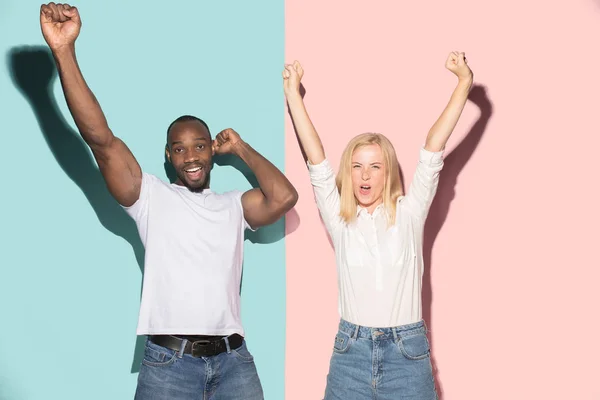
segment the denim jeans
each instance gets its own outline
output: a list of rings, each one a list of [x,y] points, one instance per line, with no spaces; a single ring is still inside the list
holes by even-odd
[[[256,400],[263,400],[263,390],[258,376],[253,357],[247,349],[245,340],[239,348],[210,357],[196,357],[166,348],[147,340],[144,357],[138,378],[135,400]]]
[[[385,400],[390,399],[437,400],[431,365],[429,342],[426,335],[427,331],[423,321],[392,328],[370,328],[360,326],[341,320],[338,333],[335,338],[333,354],[331,358],[324,400],[349,400],[368,399]]]

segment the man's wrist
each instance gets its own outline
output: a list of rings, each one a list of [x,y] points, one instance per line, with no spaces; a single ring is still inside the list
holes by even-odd
[[[71,58],[69,57],[74,57],[75,53],[75,44],[73,43],[71,44],[70,44],[59,46],[55,48],[50,48],[54,58],[58,60],[63,59],[66,57]]]
[[[241,139],[237,140],[232,146],[232,148],[231,153],[239,157],[241,157],[248,148],[249,146],[246,142]]]

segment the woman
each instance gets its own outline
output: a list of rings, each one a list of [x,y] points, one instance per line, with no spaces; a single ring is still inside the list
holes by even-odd
[[[458,83],[447,106],[428,134],[424,146],[420,150],[419,162],[408,192],[404,197],[395,151],[389,140],[381,134],[365,133],[351,139],[342,155],[337,178],[327,158],[320,139],[307,113],[300,91],[303,69],[297,61],[285,67],[283,74],[285,94],[302,149],[307,157],[309,173],[317,205],[335,250],[339,287],[339,307],[341,318],[328,373],[325,399],[393,399],[404,398],[428,400],[437,398],[430,359],[430,350],[425,323],[422,319],[421,291],[423,270],[422,241],[425,220],[437,188],[439,174],[443,165],[443,150],[464,108],[474,78],[463,53],[451,52],[445,66],[458,77]]]

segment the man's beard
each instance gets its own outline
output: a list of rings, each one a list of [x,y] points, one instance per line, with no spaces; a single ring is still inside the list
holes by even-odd
[[[176,173],[179,180],[184,186],[188,188],[191,192],[200,193],[209,186],[210,180],[210,171],[206,174],[203,180],[199,182],[189,182],[187,179],[186,173],[179,170]]]

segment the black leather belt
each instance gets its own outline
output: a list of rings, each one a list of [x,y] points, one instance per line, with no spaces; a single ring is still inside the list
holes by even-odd
[[[227,351],[226,343],[223,337],[193,337],[165,335],[153,335],[148,338],[154,343],[175,351],[180,351],[183,340],[188,340],[184,348],[184,353],[192,355],[194,357],[205,357],[217,355]],[[237,333],[227,337],[230,349],[236,349],[242,345],[244,338]]]

